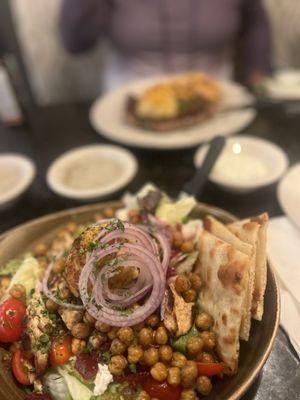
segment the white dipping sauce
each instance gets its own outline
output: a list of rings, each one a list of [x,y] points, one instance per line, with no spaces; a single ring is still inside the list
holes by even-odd
[[[243,151],[237,155],[233,152],[229,151],[224,151],[221,155],[213,169],[213,175],[217,178],[222,179],[236,183],[245,182],[252,182],[256,179],[264,176],[268,173],[268,169],[263,161],[254,155],[246,154],[245,155]]]
[[[122,173],[121,165],[117,162],[109,158],[101,157],[95,155],[84,158],[78,158],[71,161],[64,169],[61,179],[65,186],[77,190],[90,190],[99,188],[117,179]]]

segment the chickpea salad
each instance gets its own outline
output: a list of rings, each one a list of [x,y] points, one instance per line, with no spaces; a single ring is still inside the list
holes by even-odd
[[[264,236],[267,220],[266,214],[254,218],[225,225],[209,216],[204,221],[192,218],[191,213],[197,202],[190,196],[174,202],[153,185],[147,185],[136,194],[123,197],[125,207],[121,209],[106,208],[85,225],[70,222],[59,229],[50,241],[37,243],[31,252],[11,261],[0,269],[0,343],[7,351],[2,362],[11,370],[16,383],[24,390],[26,400],[194,400],[210,395],[214,381],[238,372],[239,340],[249,340],[251,318],[262,319],[265,280],[264,273]]]

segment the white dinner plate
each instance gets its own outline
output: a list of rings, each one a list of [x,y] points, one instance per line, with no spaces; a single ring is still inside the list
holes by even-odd
[[[65,197],[82,200],[95,199],[115,192],[129,183],[133,178],[137,171],[137,161],[133,154],[120,146],[91,144],[68,151],[56,159],[50,166],[47,172],[47,182],[50,188],[56,193]]]
[[[252,109],[246,109],[216,113],[213,117],[195,126],[162,133],[149,131],[138,127],[132,126],[125,121],[125,106],[126,100],[129,95],[135,95],[141,93],[148,87],[162,80],[166,80],[166,76],[135,81],[116,90],[109,92],[98,99],[93,104],[90,111],[90,121],[94,129],[100,134],[114,141],[137,147],[159,149],[172,149],[189,148],[211,139],[217,135],[221,135],[228,136],[236,133],[248,126],[256,116],[256,111]],[[254,99],[252,95],[242,86],[236,83],[225,81],[219,81],[223,94],[223,107],[252,103]]]
[[[291,168],[290,168],[286,174],[282,179],[279,184],[277,193],[279,202],[283,210],[290,220],[300,228],[300,163],[298,163]]]
[[[263,86],[266,90],[269,97],[275,100],[300,100],[300,70],[283,70],[276,73],[270,78],[266,79],[266,80],[263,84]]]

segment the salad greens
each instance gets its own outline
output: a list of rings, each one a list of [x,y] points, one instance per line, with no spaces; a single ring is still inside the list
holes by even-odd
[[[27,298],[33,288],[34,289],[38,280],[39,276],[39,272],[40,270],[38,261],[31,255],[27,255],[17,269],[11,280],[9,287],[7,289],[7,293],[11,289],[13,285],[17,284],[21,284],[25,287]]]
[[[200,334],[194,324],[189,331],[189,332],[185,334],[174,340],[173,339],[172,346],[173,348],[178,351],[185,354],[186,352],[186,348],[187,340],[191,337],[197,336]]]

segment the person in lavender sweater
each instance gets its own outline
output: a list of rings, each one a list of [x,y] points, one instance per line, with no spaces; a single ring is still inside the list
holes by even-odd
[[[100,38],[106,39],[107,47],[104,63],[104,88],[110,89],[132,79],[154,75],[161,73],[200,70],[207,72],[218,78],[232,79],[234,71],[233,61],[235,45],[239,39],[243,48],[242,56],[243,74],[244,82],[250,85],[257,83],[270,72],[270,41],[268,20],[260,0],[63,0],[59,23],[64,45],[69,52],[76,54],[86,52],[95,46]]]

